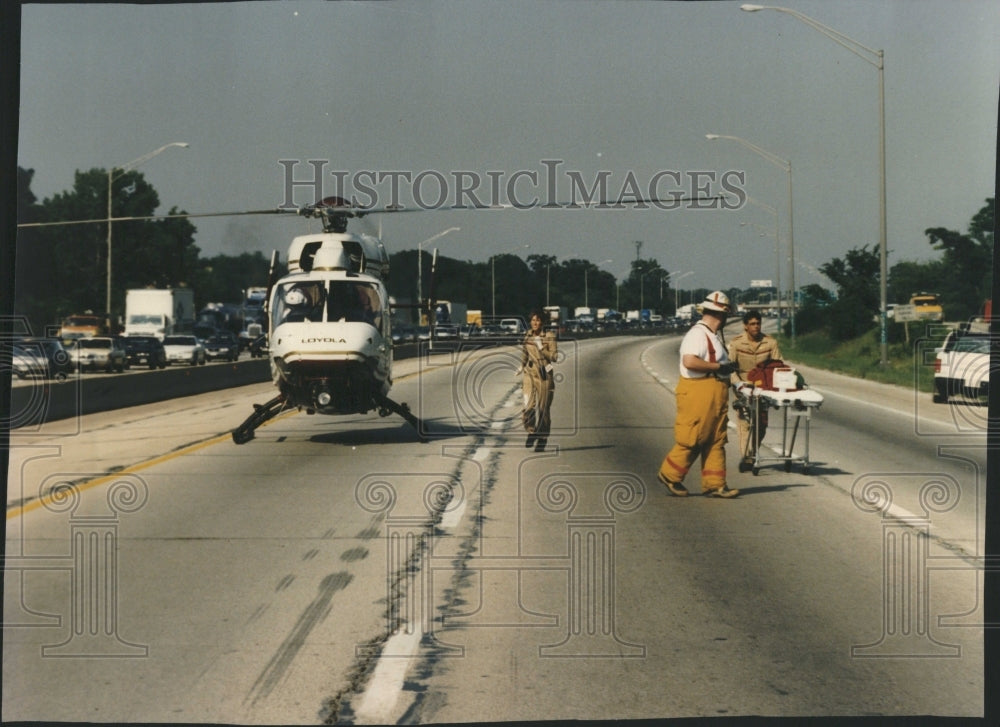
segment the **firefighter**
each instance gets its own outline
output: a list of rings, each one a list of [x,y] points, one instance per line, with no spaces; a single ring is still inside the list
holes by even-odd
[[[720,291],[711,292],[699,307],[703,317],[685,334],[680,346],[680,377],[676,390],[677,411],[674,428],[675,442],[660,466],[658,478],[673,496],[683,497],[690,494],[681,482],[699,456],[702,464],[701,483],[703,495],[731,499],[739,494],[738,490],[727,488],[726,481],[725,443],[727,439],[729,380],[735,367],[730,363],[722,331],[731,308],[728,296]]]
[[[782,357],[776,339],[762,332],[762,316],[759,310],[749,309],[742,317],[744,332],[733,339],[729,344],[728,356],[736,368],[732,378],[732,384],[747,381],[747,372],[765,365],[770,361],[780,361]],[[741,472],[750,470],[756,460],[756,446],[764,437],[768,423],[766,407],[759,413],[757,424],[758,434],[753,438],[749,411],[747,407],[743,407],[738,410],[738,424],[741,459],[739,467]]]

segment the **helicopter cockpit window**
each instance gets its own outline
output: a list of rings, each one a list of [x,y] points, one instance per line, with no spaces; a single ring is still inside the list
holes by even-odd
[[[344,281],[331,281],[329,290],[327,320],[331,322],[339,321],[348,322],[366,322],[374,326],[381,332],[382,328],[382,309],[379,295],[375,287],[369,284]]]
[[[326,300],[326,293],[324,281],[306,281],[286,284],[280,287],[276,301],[275,320],[277,324],[296,322],[319,322],[323,320],[323,312]]]

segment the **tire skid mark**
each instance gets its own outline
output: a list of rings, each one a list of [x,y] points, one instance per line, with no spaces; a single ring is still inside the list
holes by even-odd
[[[310,603],[299,617],[295,625],[252,686],[248,697],[253,705],[267,697],[281,681],[301,649],[305,644],[311,631],[331,613],[331,603],[335,594],[348,586],[353,579],[352,575],[344,570],[327,576],[321,581],[316,598]]]
[[[420,568],[428,537],[435,533],[445,510],[451,501],[449,497],[438,500],[436,512],[431,514],[423,535],[418,539],[410,556],[391,577],[389,591],[391,598],[386,607],[386,631],[358,647],[359,656],[356,664],[348,674],[348,684],[338,693],[325,701],[319,716],[324,724],[350,723],[354,716],[352,700],[362,697],[388,640],[401,627],[400,602],[405,594],[403,590],[412,571]],[[460,475],[465,466],[488,439],[496,438],[498,434],[493,430],[481,432],[458,459],[452,474],[452,481],[460,481]],[[500,449],[491,452],[491,473],[487,476],[493,478],[496,459],[500,457]],[[500,397],[500,402],[506,402],[520,385],[516,385]],[[427,659],[421,659],[417,669],[427,669]],[[458,557],[458,561],[465,561],[471,553],[464,553]],[[501,403],[491,413],[491,417],[506,405]]]

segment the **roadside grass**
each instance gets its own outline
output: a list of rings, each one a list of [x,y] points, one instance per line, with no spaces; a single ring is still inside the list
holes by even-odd
[[[903,339],[902,325],[896,324],[890,331],[886,366],[880,365],[880,337],[878,328],[870,330],[858,338],[840,343],[833,342],[825,332],[815,331],[796,336],[795,346],[788,335],[777,335],[784,358],[791,363],[798,363],[859,378],[911,388],[924,392],[931,392],[933,387],[935,348],[940,346],[949,327],[944,325],[931,325],[918,332],[911,328],[909,342],[893,339]]]

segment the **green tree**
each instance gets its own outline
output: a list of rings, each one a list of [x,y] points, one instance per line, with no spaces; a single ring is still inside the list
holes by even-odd
[[[968,233],[964,234],[943,228],[930,228],[924,231],[935,250],[942,251],[942,278],[939,292],[948,318],[962,320],[978,313],[984,301],[990,297],[992,288],[993,252],[995,221],[995,198],[988,198],[985,205],[976,214],[971,221]]]
[[[797,333],[802,334],[821,329],[827,324],[830,306],[835,302],[836,298],[833,292],[818,284],[814,283],[802,287],[800,293],[800,301],[796,313],[796,325]]]
[[[60,224],[22,229],[17,244],[15,310],[27,312],[35,325],[56,324],[62,316],[86,310],[109,313],[114,317],[123,311],[125,290],[132,287],[179,285],[193,280],[199,250],[193,243],[195,228],[187,219],[125,220],[113,223],[111,252],[112,260],[112,311],[105,311],[108,245],[108,177],[107,170],[95,168],[85,172],[76,171],[73,188],[37,203],[29,188],[33,171],[19,169],[18,184],[19,221],[62,223],[78,220],[98,220],[79,224]],[[158,194],[139,172],[130,171],[115,179],[112,186],[112,218],[153,216],[159,204]],[[174,207],[169,214],[184,214]]]
[[[652,309],[658,307],[660,303],[659,288],[660,277],[670,274],[654,259],[637,259],[632,261],[629,275],[623,283],[620,293],[620,310],[636,310],[641,308]]]
[[[197,294],[200,308],[209,302],[238,303],[244,299],[246,289],[250,287],[263,287],[267,285],[270,261],[261,251],[250,253],[243,253],[237,256],[220,255],[210,258],[199,260],[193,280],[193,287]]]
[[[942,283],[947,277],[946,265],[940,260],[926,262],[902,261],[892,266],[889,271],[888,288],[888,302],[907,304],[914,293],[923,291],[943,294]]]
[[[820,271],[833,282],[837,289],[836,300],[829,305],[827,311],[827,326],[831,335],[835,340],[842,341],[857,337],[873,326],[880,307],[879,278],[880,272],[880,258],[877,249],[869,249],[867,245],[860,248],[853,248],[842,258],[835,258],[820,267]],[[798,316],[796,322],[798,328]]]

